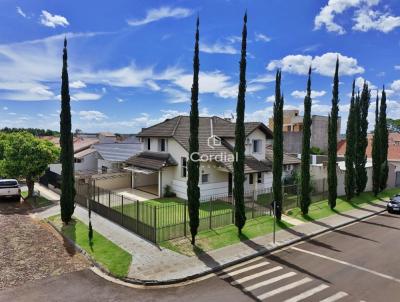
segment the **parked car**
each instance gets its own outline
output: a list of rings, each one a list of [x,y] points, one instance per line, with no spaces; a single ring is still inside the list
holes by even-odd
[[[400,213],[400,196],[399,194],[395,196],[388,202],[387,207],[387,211],[390,213],[396,213],[394,212]]]
[[[14,199],[19,201],[21,197],[21,190],[18,181],[14,179],[0,179],[0,198],[9,198]]]

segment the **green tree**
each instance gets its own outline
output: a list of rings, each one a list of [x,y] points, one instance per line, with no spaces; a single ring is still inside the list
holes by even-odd
[[[354,165],[356,148],[355,150],[355,138],[356,126],[355,113],[356,115],[355,108],[355,79],[352,86],[352,93],[350,105],[349,115],[347,123],[346,136],[346,141],[345,164],[346,168],[345,175],[345,188],[346,198],[349,202],[354,196],[355,188],[355,169]]]
[[[307,86],[307,92],[304,101],[303,133],[302,149],[301,160],[301,197],[300,201],[302,213],[307,215],[308,213],[309,206],[311,202],[310,195],[310,150],[311,128],[311,122],[312,124],[311,115],[311,108],[312,104],[311,93],[311,66],[309,70]]]
[[[60,142],[61,152],[60,159],[62,167],[61,198],[60,196],[61,218],[64,223],[68,224],[72,217],[75,208],[74,201],[75,196],[74,179],[74,161],[73,138],[71,130],[71,113],[70,102],[69,85],[67,59],[67,41],[65,37],[64,41],[62,74],[61,97],[60,130]]]
[[[339,110],[338,106],[339,100],[339,58],[337,58],[334,78],[333,89],[332,105],[331,112],[329,116],[328,131],[328,191],[328,201],[331,209],[334,209],[336,205],[337,191],[337,172],[336,168],[337,156],[337,134],[338,114]]]
[[[282,179],[283,157],[283,114],[284,98],[281,92],[281,70],[276,71],[275,93],[275,97],[273,119],[274,119],[273,136],[273,185],[272,183],[273,191],[273,196],[276,210],[275,214],[279,222],[281,220],[283,196],[282,195]]]
[[[244,16],[244,21],[242,33],[242,44],[240,66],[240,81],[238,91],[238,96],[236,112],[237,116],[235,130],[235,140],[234,153],[237,157],[233,164],[234,170],[234,185],[233,192],[235,203],[235,224],[237,227],[240,235],[246,221],[244,199],[244,183],[245,179],[244,170],[245,148],[245,129],[244,123],[245,103],[246,81],[246,59],[247,37],[247,11]]]
[[[9,178],[15,178],[17,179],[24,178],[28,187],[28,197],[32,197],[34,190],[34,183],[46,170],[49,164],[54,162],[58,159],[59,153],[59,149],[50,142],[36,138],[32,134],[25,132],[16,132],[5,135],[2,135],[1,139],[2,150],[0,158],[1,159],[0,170],[2,176]]]
[[[366,151],[368,144],[368,111],[370,103],[370,91],[367,83],[365,81],[361,95],[358,101],[358,116],[359,114],[358,123],[358,131],[356,145],[356,158],[355,162],[356,178],[356,189],[357,195],[364,192],[368,179],[367,171],[366,167],[367,160]]]
[[[389,171],[388,164],[388,134],[389,136],[388,130],[386,114],[387,105],[386,102],[386,96],[385,87],[383,87],[382,95],[381,100],[379,118],[379,131],[381,147],[381,155],[380,162],[381,160],[380,183],[380,189],[381,191],[385,189],[387,184],[388,174],[388,169]]]
[[[190,230],[192,238],[191,242],[194,246],[196,237],[199,224],[199,206],[200,190],[198,185],[199,181],[199,162],[198,158],[199,146],[199,141],[198,137],[199,125],[198,99],[199,87],[199,69],[200,65],[199,60],[199,18],[197,18],[195,40],[193,67],[193,81],[191,91],[191,100],[190,123],[189,153],[190,155],[188,163],[188,176],[187,185],[188,207],[190,222]]]
[[[381,155],[380,147],[381,147],[379,123],[379,93],[377,93],[376,101],[375,118],[375,123],[372,150],[373,175],[372,177],[373,189],[373,190],[375,197],[380,191],[380,177],[381,163],[381,159],[380,155]]]
[[[400,119],[392,119],[388,118],[387,121],[387,125],[389,130],[393,131],[400,132]]]

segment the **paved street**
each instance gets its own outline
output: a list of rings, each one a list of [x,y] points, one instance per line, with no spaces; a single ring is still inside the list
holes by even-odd
[[[383,214],[373,218],[327,234],[305,243],[302,243],[272,255],[261,257],[231,268],[209,279],[183,287],[163,289],[153,289],[143,290],[124,287],[105,281],[88,270],[63,275],[24,285],[26,286],[0,291],[0,301],[156,301],[284,301],[397,301],[400,294],[400,278],[399,247],[400,216]]]

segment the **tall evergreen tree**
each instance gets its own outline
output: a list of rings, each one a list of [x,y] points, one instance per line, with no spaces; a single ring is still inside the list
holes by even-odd
[[[70,102],[69,85],[67,59],[67,41],[65,37],[64,41],[62,74],[61,97],[60,130],[60,146],[61,148],[60,159],[62,167],[61,195],[60,199],[61,213],[61,218],[64,223],[68,224],[72,217],[75,207],[74,200],[75,196],[74,179],[74,161],[73,138],[71,130],[71,113]]]
[[[386,101],[386,96],[385,87],[383,87],[382,95],[381,100],[379,118],[379,129],[381,148],[381,156],[380,161],[381,161],[380,184],[380,189],[381,191],[385,189],[387,184],[388,174],[388,159],[387,161],[388,153],[388,135],[389,135],[388,131],[386,113],[387,106]]]
[[[244,171],[245,149],[245,129],[244,124],[245,104],[246,82],[246,69],[247,35],[247,11],[244,16],[244,21],[242,33],[242,44],[240,66],[240,81],[238,91],[238,96],[236,112],[237,116],[235,130],[235,139],[234,154],[236,155],[236,159],[233,164],[234,168],[234,185],[233,192],[235,203],[235,224],[237,227],[240,235],[246,221],[244,199],[244,186],[245,176]]]
[[[284,98],[281,92],[281,70],[278,70],[276,74],[275,93],[274,111],[273,144],[273,200],[275,204],[276,216],[279,221],[281,221],[283,196],[282,195],[282,178],[283,156],[283,112]]]
[[[354,195],[355,187],[355,170],[354,166],[355,156],[355,138],[356,126],[355,113],[356,115],[355,108],[355,79],[352,86],[352,93],[350,105],[349,115],[347,123],[346,138],[345,167],[346,165],[345,180],[345,188],[346,198],[348,201],[352,199]]]
[[[334,78],[333,89],[332,105],[331,112],[329,116],[328,131],[328,196],[328,202],[331,209],[335,208],[336,204],[337,192],[337,172],[336,168],[337,156],[337,134],[338,114],[339,110],[338,106],[339,100],[339,58],[337,58]]]
[[[311,122],[312,124],[311,115],[311,108],[312,104],[311,93],[311,66],[309,70],[306,95],[304,99],[304,106],[303,129],[302,154],[301,155],[301,197],[300,201],[302,213],[304,214],[308,214],[308,211],[311,200],[310,197],[310,150],[311,128]]]
[[[367,131],[368,133],[368,111],[370,103],[370,91],[367,83],[365,81],[363,88],[358,104],[358,130],[356,146],[356,159],[355,163],[356,175],[356,189],[357,195],[364,192],[368,179],[367,170],[365,166],[367,161],[366,151],[368,144]]]
[[[191,242],[194,246],[196,237],[199,224],[199,206],[200,190],[198,185],[199,181],[199,162],[198,158],[199,146],[199,141],[198,137],[199,125],[198,99],[199,87],[199,70],[200,66],[199,59],[199,16],[197,19],[196,28],[194,53],[193,66],[193,81],[191,91],[191,100],[190,123],[189,153],[188,170],[187,190],[188,200],[188,207],[190,222]]]
[[[381,156],[380,158],[381,152],[380,148],[381,146],[380,136],[379,117],[379,93],[377,93],[376,101],[375,118],[375,124],[373,140],[372,149],[373,177],[372,175],[373,191],[373,192],[376,197],[380,190],[380,182],[381,160]]]

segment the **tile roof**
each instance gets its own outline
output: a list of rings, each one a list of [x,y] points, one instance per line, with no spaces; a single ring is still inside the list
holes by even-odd
[[[137,167],[153,170],[157,171],[161,169],[162,167],[173,166],[177,165],[177,163],[172,157],[169,153],[162,152],[158,152],[144,151],[132,157],[125,161],[126,164],[131,165]]]
[[[74,153],[77,153],[81,151],[91,147],[93,145],[99,142],[100,141],[96,138],[76,137],[74,135],[73,140]],[[60,137],[50,136],[44,136],[40,138],[51,142],[57,146],[60,147]]]
[[[94,150],[96,149],[89,148],[84,150],[83,150],[74,154],[74,158],[79,159],[80,159],[87,155],[98,151]]]
[[[393,161],[400,161],[400,133],[395,132],[391,132],[389,133],[388,144],[388,160]],[[368,145],[366,150],[366,154],[368,158],[372,158],[372,152],[373,134],[368,134]],[[337,155],[345,155],[346,149],[346,140],[343,140],[338,143]]]
[[[301,160],[294,156],[290,155],[286,153],[283,153],[283,165],[296,164],[300,164],[301,162]],[[266,149],[266,160],[272,164],[273,160],[273,147],[271,146],[267,146]]]

